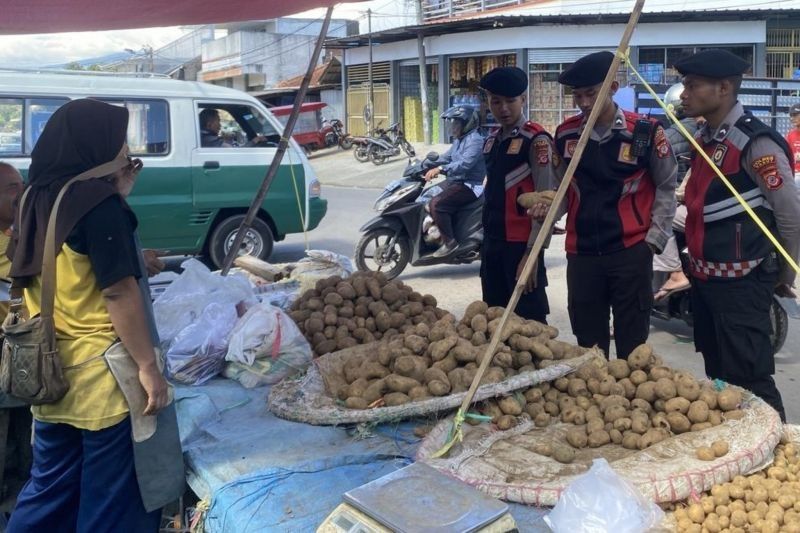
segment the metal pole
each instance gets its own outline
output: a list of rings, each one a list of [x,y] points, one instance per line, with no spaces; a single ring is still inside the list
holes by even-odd
[[[368,72],[369,94],[369,102],[368,102],[370,114],[369,122],[370,124],[370,130],[368,133],[370,136],[375,127],[374,120],[375,109],[374,111],[374,94],[373,71],[373,60],[372,37],[372,31],[371,18],[372,14],[371,9],[367,9],[368,21],[368,43],[369,53]]]
[[[417,40],[419,63],[419,68],[420,86],[424,141],[429,146],[432,142],[432,134],[431,121],[427,90],[428,86],[427,79],[427,66],[425,49],[424,44],[424,36],[422,31],[418,31]],[[417,14],[418,24],[422,25],[424,20],[422,4],[422,0],[418,0],[417,5]]]
[[[245,235],[250,228],[279,169],[284,155],[286,151],[303,102],[315,68],[317,64],[329,26],[332,15],[333,6],[327,8],[326,13],[315,48],[309,61],[308,68],[297,93],[292,111],[287,121],[283,134],[269,168],[252,202],[245,218],[240,225],[233,243],[223,262],[222,275],[227,275],[234,261],[237,256]]]

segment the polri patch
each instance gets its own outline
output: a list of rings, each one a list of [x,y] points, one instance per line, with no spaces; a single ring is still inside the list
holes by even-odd
[[[484,146],[483,153],[488,155],[491,151],[493,147],[495,141],[495,137],[489,137],[485,143]]]
[[[663,128],[657,126],[655,136],[655,144],[657,157],[662,159],[667,157],[670,155],[671,149],[670,145],[667,139]]]
[[[637,164],[637,159],[632,153],[632,147],[630,143],[621,143],[618,157],[618,161],[623,163],[632,164]]]
[[[727,145],[723,144],[718,144],[714,151],[712,155],[712,159],[713,163],[719,167],[721,167],[728,150]]]
[[[535,141],[534,145],[537,162],[538,165],[543,166],[548,164],[550,160],[549,152],[550,152],[549,146],[549,142],[545,139],[540,138]]]
[[[566,142],[565,146],[564,157],[566,159],[571,159],[574,154],[578,143],[578,139],[571,139]]]
[[[776,157],[773,155],[768,155],[759,158],[752,162],[752,170],[759,175],[764,181],[769,190],[777,190],[781,188],[783,184],[783,179],[780,174],[777,167]]]
[[[507,151],[507,155],[516,155],[520,153],[523,145],[523,140],[519,138],[514,138],[511,142]]]

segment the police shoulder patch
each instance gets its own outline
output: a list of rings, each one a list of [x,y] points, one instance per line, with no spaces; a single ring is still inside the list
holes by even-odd
[[[512,155],[516,155],[520,153],[523,145],[523,140],[519,138],[516,138],[511,140],[509,147],[506,154]]]
[[[776,157],[773,155],[766,155],[754,160],[752,164],[752,170],[762,178],[769,190],[777,190],[781,188],[783,184],[783,179],[778,170],[777,166]]]
[[[492,136],[485,141],[483,152],[485,154],[489,154],[491,151],[495,142],[495,138],[496,137]]]
[[[550,161],[550,144],[548,140],[544,138],[540,137],[535,140],[534,145],[535,154],[538,165],[543,166],[547,165]]]
[[[578,139],[568,139],[565,144],[564,154],[563,155],[564,159],[571,159],[574,154],[578,143]]]
[[[670,145],[666,137],[664,129],[659,126],[656,128],[655,137],[654,139],[655,143],[656,153],[658,158],[665,158],[669,156],[671,151]]]

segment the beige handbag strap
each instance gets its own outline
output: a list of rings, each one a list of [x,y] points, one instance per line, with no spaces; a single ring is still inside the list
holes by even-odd
[[[78,175],[66,183],[59,193],[53,206],[48,222],[44,246],[42,270],[42,284],[40,317],[46,338],[55,342],[54,308],[56,284],[56,257],[57,253],[55,239],[57,215],[62,201],[67,191],[74,183],[107,176],[128,165],[127,152],[123,148],[114,160],[100,165]],[[22,201],[20,205],[20,213],[22,206]],[[55,350],[55,345],[50,347]]]

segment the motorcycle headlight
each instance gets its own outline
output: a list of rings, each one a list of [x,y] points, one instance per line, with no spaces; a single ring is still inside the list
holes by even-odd
[[[388,196],[377,201],[374,207],[375,211],[380,212],[384,210],[389,206],[405,195],[417,188],[417,184],[411,184],[397,190]]]

